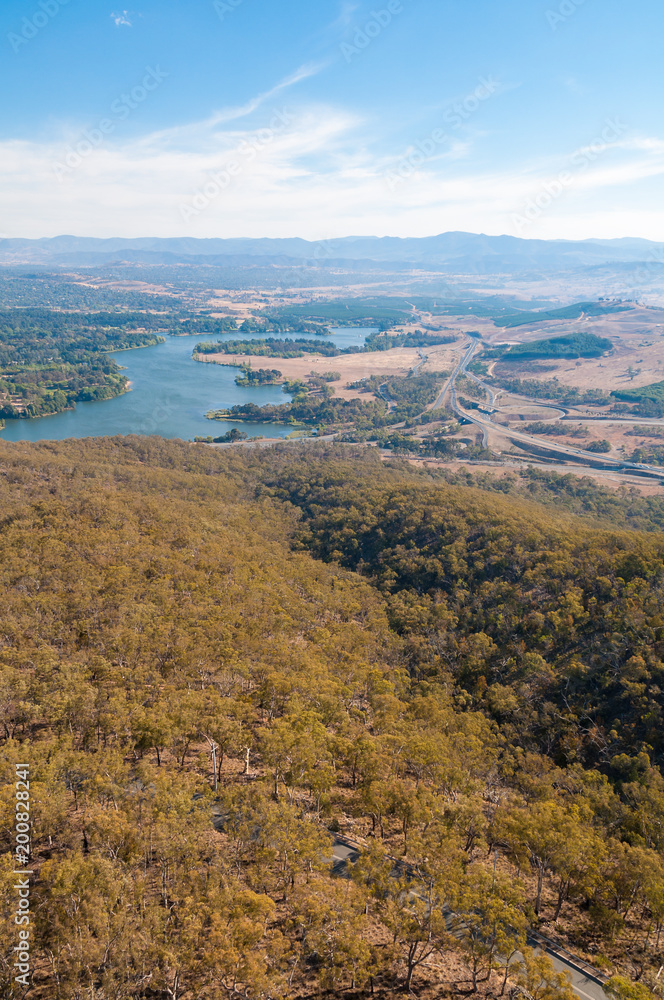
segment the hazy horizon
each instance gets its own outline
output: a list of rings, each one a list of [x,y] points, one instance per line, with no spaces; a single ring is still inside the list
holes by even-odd
[[[365,240],[430,240],[451,235],[457,235],[496,239],[505,238],[545,242],[591,243],[616,243],[628,241],[638,241],[655,245],[663,243],[664,239],[653,239],[636,234],[625,234],[613,237],[583,236],[571,238],[562,236],[552,237],[539,237],[519,236],[506,232],[498,232],[494,233],[464,230],[447,230],[442,232],[432,232],[421,235],[388,233],[349,233],[337,236],[325,236],[318,238],[308,238],[295,233],[288,232],[274,236],[263,235],[251,236],[244,234],[236,236],[193,236],[187,233],[173,233],[162,235],[144,232],[136,235],[62,232],[51,235],[27,236],[20,234],[10,236],[0,233],[0,242],[10,241],[42,242],[51,240],[66,239],[110,241],[171,240],[190,240],[198,242],[223,241],[300,241],[313,244],[338,241]]]

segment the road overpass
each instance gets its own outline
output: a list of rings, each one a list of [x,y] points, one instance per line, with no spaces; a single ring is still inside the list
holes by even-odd
[[[471,342],[436,401],[434,407],[442,406],[449,395],[452,409],[456,416],[477,426],[482,432],[483,447],[488,448],[490,431],[497,433],[521,446],[525,450],[530,450],[540,455],[549,455],[555,458],[566,459],[604,471],[612,470],[654,479],[664,483],[664,468],[646,464],[632,463],[572,446],[548,441],[494,422],[488,414],[467,410],[459,404],[456,388],[456,381],[460,375],[467,374],[488,394],[492,406],[495,405],[496,391],[472,373],[466,371],[474,356],[479,345]],[[553,403],[534,399],[529,401],[555,409],[564,415],[567,411]]]

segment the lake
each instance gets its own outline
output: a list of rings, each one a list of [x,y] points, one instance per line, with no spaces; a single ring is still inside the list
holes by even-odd
[[[286,437],[293,428],[272,424],[257,424],[211,421],[205,418],[205,412],[248,402],[260,405],[285,403],[289,398],[279,386],[266,386],[247,389],[236,386],[234,381],[239,369],[195,362],[191,357],[194,346],[203,340],[258,339],[261,335],[229,334],[216,337],[167,337],[165,344],[112,354],[133,384],[130,392],[110,400],[78,403],[74,410],[36,419],[9,419],[0,433],[0,441],[32,441],[137,434],[192,440],[196,436],[220,436],[233,427],[239,427],[251,436],[260,435]],[[339,347],[363,346],[366,338],[375,329],[335,328],[331,336],[320,338]],[[256,357],[253,362],[254,367],[278,367],[276,359]],[[311,334],[276,334],[280,339],[315,338]]]

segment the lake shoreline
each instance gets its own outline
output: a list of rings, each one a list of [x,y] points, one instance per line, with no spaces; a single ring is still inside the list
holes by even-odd
[[[82,401],[64,411],[33,417],[19,417],[6,420],[4,428],[0,427],[0,442],[45,441],[131,435],[154,435],[167,439],[193,440],[196,436],[209,436],[211,425],[206,413],[243,404],[249,398],[259,406],[275,406],[288,401],[281,384],[246,387],[234,384],[238,366],[226,363],[234,357],[224,358],[224,365],[206,365],[192,360],[192,349],[200,340],[200,335],[168,336],[163,343],[127,349],[110,355],[120,361],[119,353],[124,354],[122,369],[128,383],[121,393],[108,399]],[[293,424],[242,420],[243,427],[250,435],[268,435],[283,440],[289,433],[305,428]],[[362,345],[370,331],[340,328],[335,332],[334,341],[339,346]],[[215,420],[217,435],[238,425],[231,418]],[[309,367],[323,368],[322,358]]]
[[[125,353],[131,351],[147,349],[148,348],[161,346],[162,344],[166,343],[166,338],[161,336],[152,342],[123,348],[114,348],[110,350],[100,351],[100,353],[107,354],[112,354]]]
[[[0,419],[6,421],[14,421],[23,423],[30,421],[34,421],[48,418],[57,417],[62,414],[75,412],[79,405],[91,402],[103,403],[119,398],[131,392],[133,383],[130,380],[122,391],[115,394],[104,399],[96,400],[82,400],[76,401],[73,405],[57,411],[44,413],[32,416],[25,415],[13,417],[14,416],[6,416]],[[0,431],[7,428],[0,425]]]

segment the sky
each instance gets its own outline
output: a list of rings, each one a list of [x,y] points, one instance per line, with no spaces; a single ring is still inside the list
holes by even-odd
[[[392,0],[139,0],[129,9],[101,0],[3,0],[0,12],[0,80],[5,97],[0,114],[0,236],[33,238],[66,234],[92,236],[291,237],[321,239],[351,235],[425,236],[453,230],[549,239],[641,237],[664,241],[664,76],[661,71],[662,0]]]

